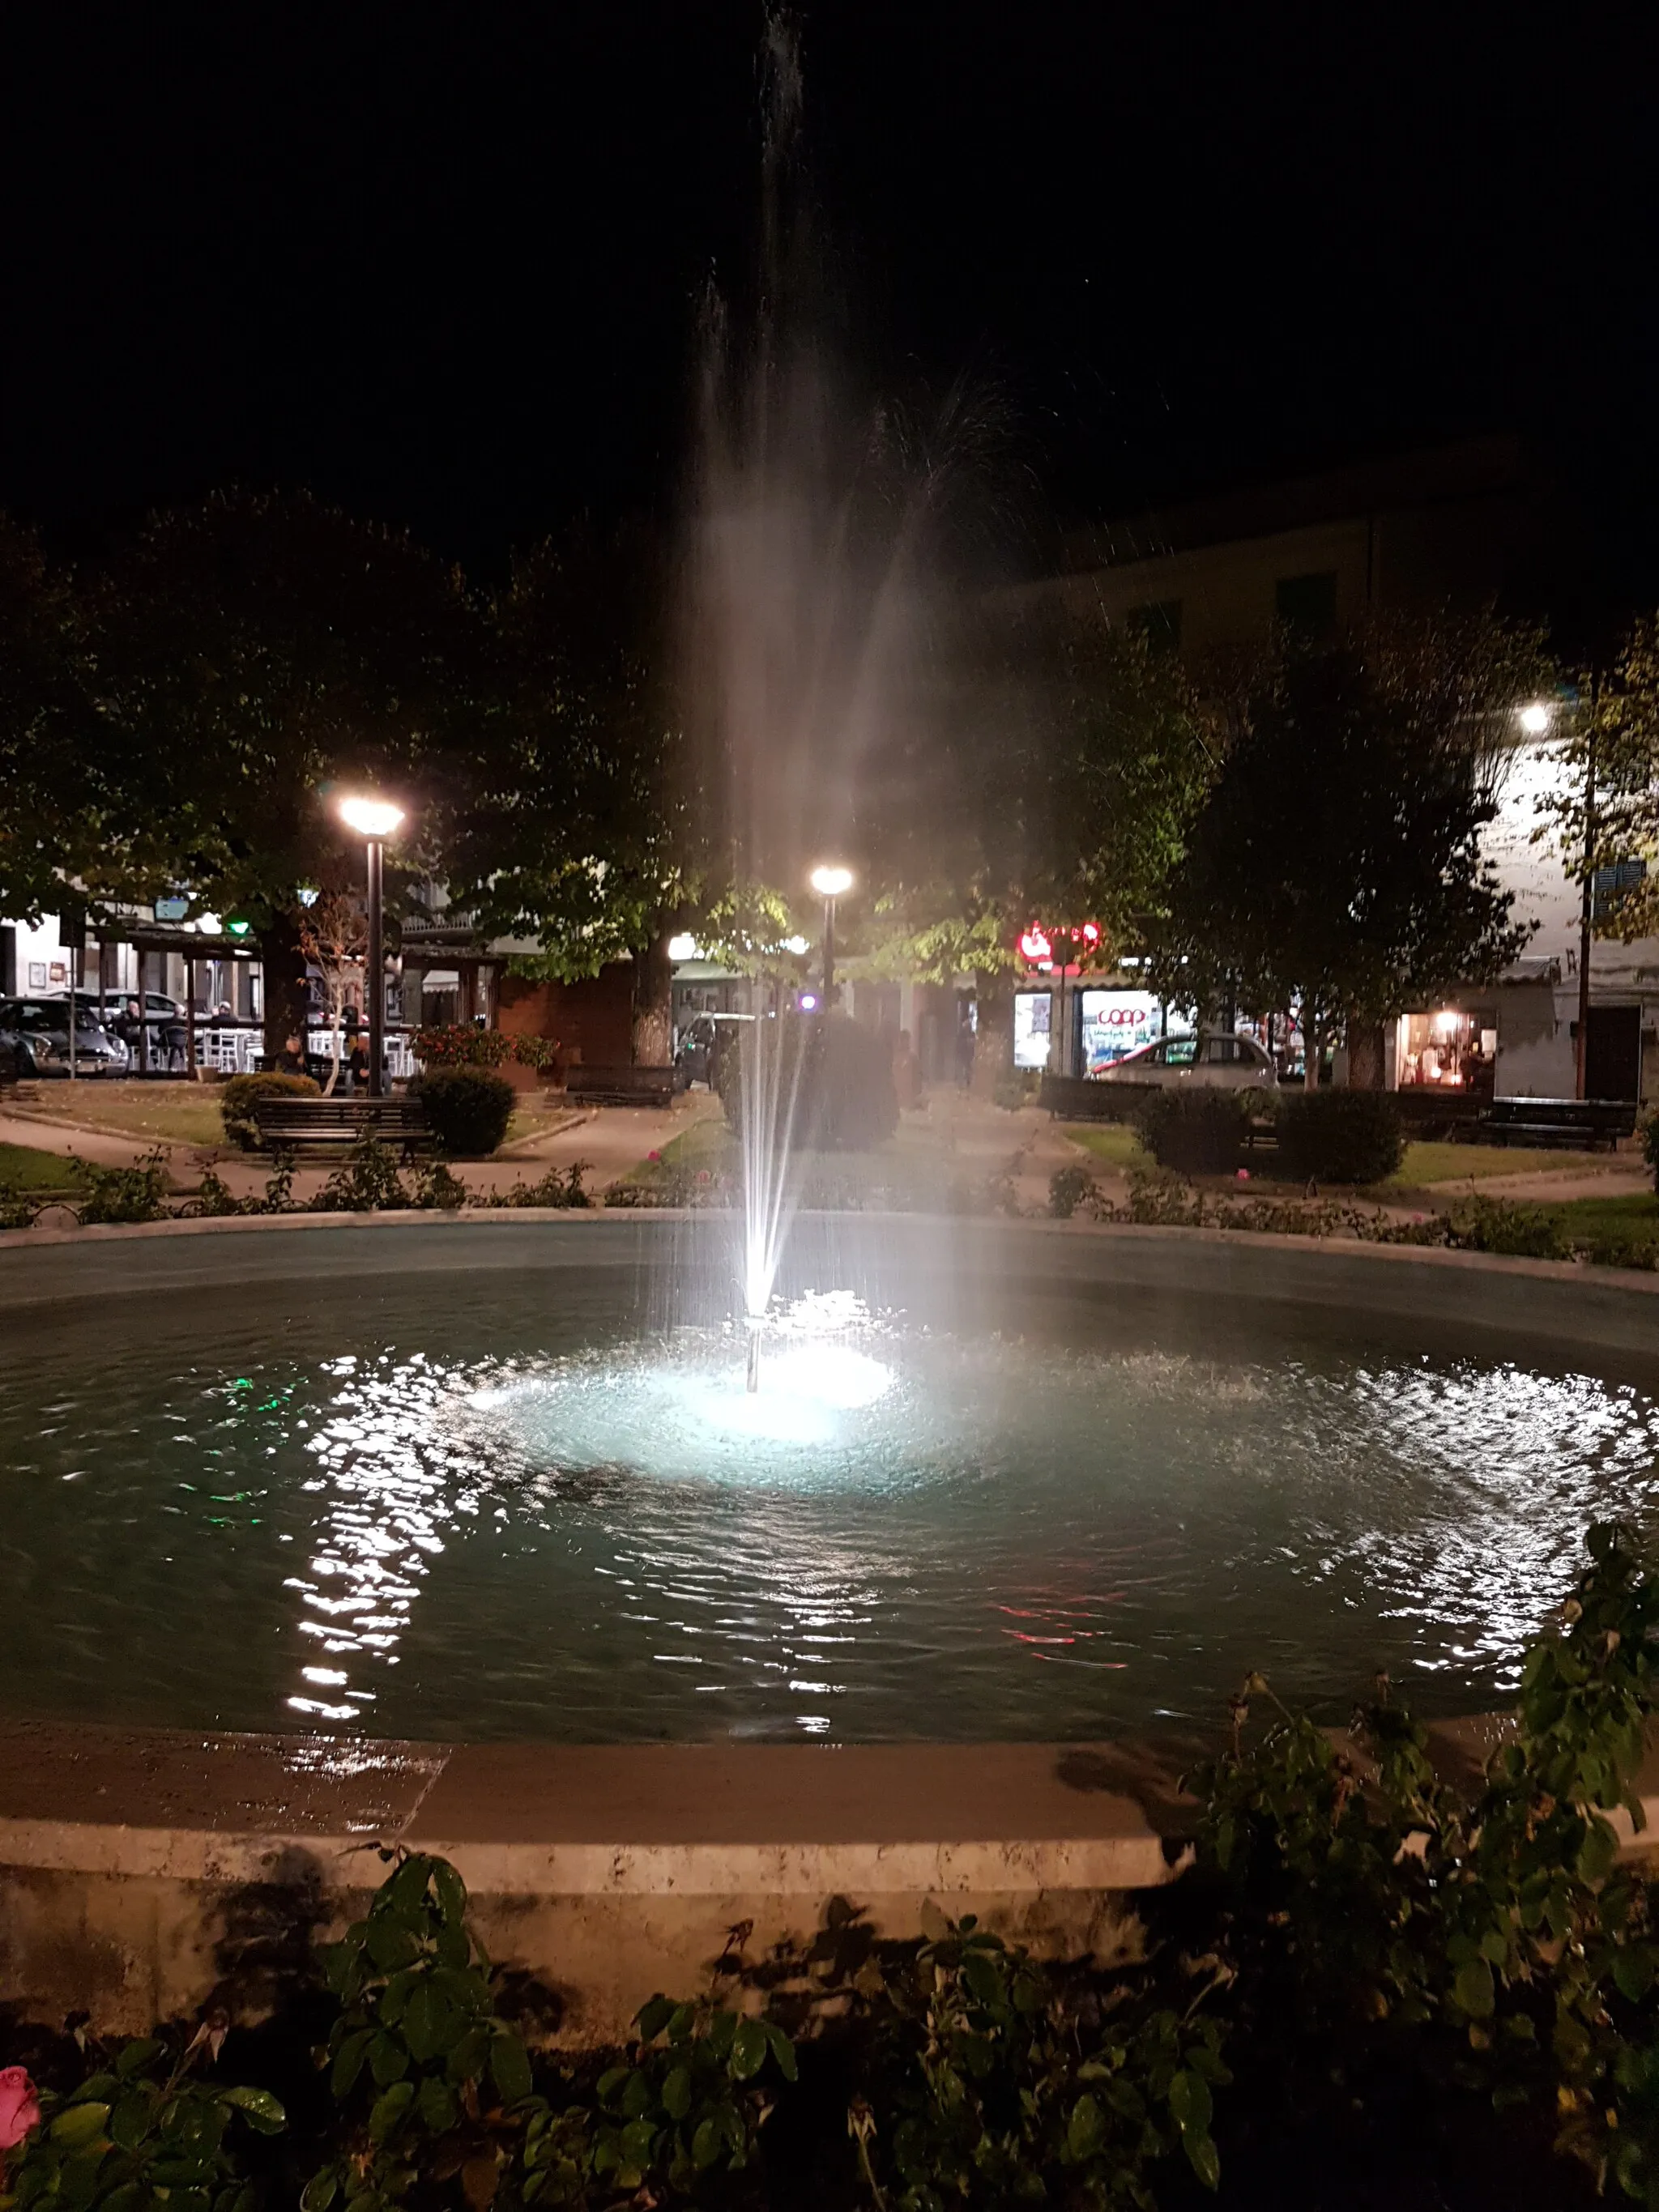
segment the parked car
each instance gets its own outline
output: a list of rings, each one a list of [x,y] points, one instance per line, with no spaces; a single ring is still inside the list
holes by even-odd
[[[146,1026],[170,1025],[185,1020],[185,1009],[182,1003],[166,994],[148,990],[143,994]],[[137,1000],[137,992],[110,988],[106,991],[104,1019],[106,1025]],[[94,1018],[98,1018],[99,994],[96,988],[84,986],[77,987],[76,995],[83,1010],[90,1010]],[[208,1018],[205,1011],[198,1011],[198,1020],[205,1022]]]
[[[1279,1077],[1272,1057],[1254,1039],[1232,1033],[1162,1038],[1130,1054],[1092,1079],[1097,1081],[1161,1088],[1199,1085],[1235,1089],[1277,1089]]]
[[[750,1014],[702,1012],[695,1016],[683,1034],[675,1054],[676,1088],[684,1091],[695,1082],[712,1086],[715,1080],[718,1057],[723,1046],[731,1042],[743,1025],[753,1021]]]
[[[68,1076],[70,1071],[68,999],[32,998],[0,1000],[0,1054],[12,1064],[20,1080],[43,1076]],[[124,1073],[128,1061],[127,1050],[82,1008],[76,1019],[74,1054],[76,1073],[88,1075]]]

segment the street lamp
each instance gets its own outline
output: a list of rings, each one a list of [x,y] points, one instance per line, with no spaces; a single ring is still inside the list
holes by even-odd
[[[811,887],[824,898],[823,1004],[827,1013],[834,1005],[834,920],[836,898],[848,891],[854,880],[851,871],[841,864],[822,864],[813,869],[810,879]]]
[[[1552,713],[1550,706],[1543,701],[1533,701],[1519,709],[1518,720],[1522,731],[1527,736],[1538,737],[1544,735],[1551,726]]]
[[[366,797],[342,799],[337,811],[347,826],[363,836],[366,840],[368,938],[367,963],[369,1030],[369,1098],[377,1100],[383,1096],[385,987],[382,933],[382,848],[384,840],[396,832],[404,817],[403,810],[388,801]]]

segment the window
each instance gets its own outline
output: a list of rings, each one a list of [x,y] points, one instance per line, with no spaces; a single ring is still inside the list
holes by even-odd
[[[1206,1042],[1204,1057],[1206,1064],[1222,1065],[1233,1065],[1244,1057],[1236,1039],[1231,1036],[1209,1037]]]
[[[1133,633],[1142,637],[1149,647],[1156,650],[1177,651],[1181,644],[1182,602],[1179,599],[1137,605],[1127,611],[1126,626]]]
[[[1646,878],[1646,862],[1633,859],[1595,870],[1591,883],[1592,920],[1597,922],[1615,912],[1627,893]]]
[[[1334,629],[1336,622],[1336,573],[1326,571],[1280,579],[1276,585],[1276,614],[1279,622],[1304,636],[1315,637],[1328,635]]]
[[[1160,1049],[1159,1057],[1162,1064],[1170,1066],[1191,1066],[1196,1062],[1197,1042],[1195,1037],[1169,1039]]]

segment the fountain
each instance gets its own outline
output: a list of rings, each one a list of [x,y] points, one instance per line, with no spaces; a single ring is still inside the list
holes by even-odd
[[[608,1743],[733,1738],[1053,1742],[1213,1719],[1248,1668],[1270,1666],[1280,1693],[1340,1713],[1378,1665],[1409,1680],[1420,1707],[1467,1712],[1510,1689],[1519,1651],[1558,1598],[1586,1523],[1608,1513],[1659,1529],[1659,1420],[1649,1279],[1600,1284],[1463,1255],[1004,1222],[803,1212],[795,1130],[803,1060],[763,1018],[743,1060],[741,1209],[726,1217],[195,1223],[0,1250],[0,1666],[14,1711],[181,1726]],[[730,770],[735,882],[804,882],[811,858],[858,848],[858,804],[890,730],[910,714],[933,482],[899,489],[798,306],[810,254],[788,211],[800,83],[792,44],[775,27],[770,46],[764,271],[748,337],[711,308],[690,554],[690,649],[702,726]]]

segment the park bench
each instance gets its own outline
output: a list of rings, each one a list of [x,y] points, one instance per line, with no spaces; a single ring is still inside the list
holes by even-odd
[[[676,1077],[673,1066],[609,1066],[574,1063],[566,1072],[566,1097],[572,1103],[596,1105],[658,1108],[672,1108],[676,1094]]]
[[[252,1112],[263,1144],[267,1149],[293,1152],[345,1151],[364,1136],[371,1133],[407,1158],[432,1143],[418,1101],[403,1096],[377,1099],[356,1095],[341,1097],[275,1097],[256,1100]]]
[[[1481,1134],[1499,1145],[1615,1148],[1619,1139],[1633,1134],[1638,1110],[1633,1101],[1516,1097],[1493,1098],[1486,1106]]]

